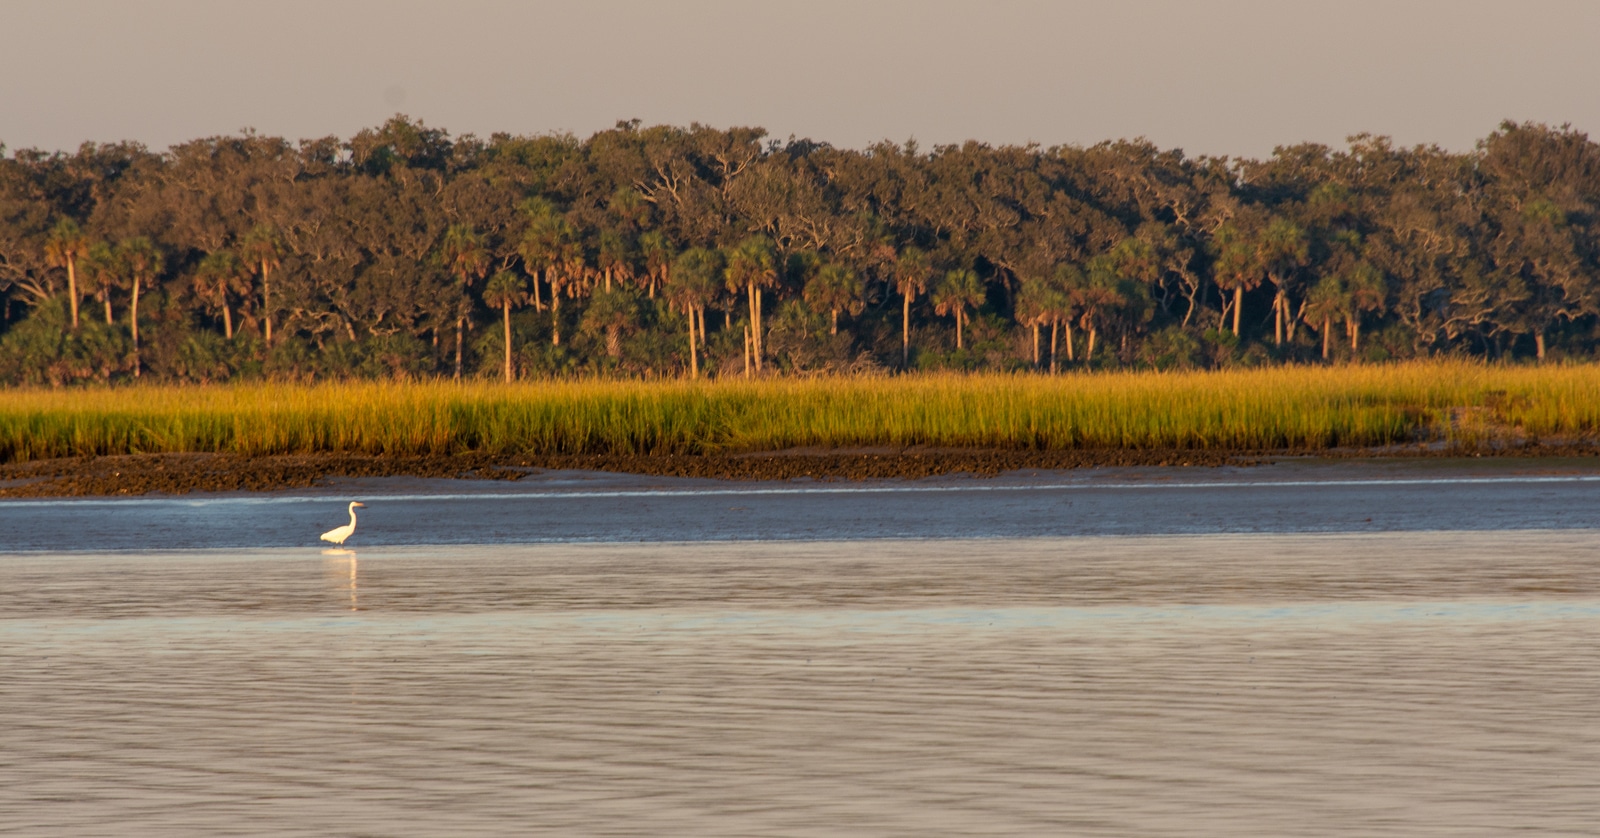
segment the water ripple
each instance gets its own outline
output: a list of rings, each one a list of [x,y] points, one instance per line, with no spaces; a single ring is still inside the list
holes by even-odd
[[[922,542],[492,546],[376,549],[331,556],[305,550],[0,556],[0,833],[23,835],[875,835],[1415,835],[1592,834],[1600,787],[1600,577],[1593,531],[1107,538]]]

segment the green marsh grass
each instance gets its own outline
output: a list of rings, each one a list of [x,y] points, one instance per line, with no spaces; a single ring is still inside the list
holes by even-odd
[[[1062,375],[950,375],[707,382],[573,381],[515,383],[333,383],[314,385],[143,386],[100,389],[0,390],[0,461],[127,453],[218,452],[246,454],[341,453],[416,455],[475,451],[499,454],[685,454],[819,448],[928,446],[940,448],[1313,450],[1436,441],[1473,445],[1512,441],[1592,439],[1600,427],[1600,366],[1499,367],[1463,361],[1357,367],[1291,367],[1219,372],[1131,372]]]

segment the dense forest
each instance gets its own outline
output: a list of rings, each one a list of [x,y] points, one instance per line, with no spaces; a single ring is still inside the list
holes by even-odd
[[[1136,140],[1082,147],[883,144],[853,151],[806,139],[770,140],[761,129],[619,125],[581,141],[571,135],[459,137],[400,116],[348,139],[286,140],[252,133],[196,140],[155,153],[136,143],[86,144],[74,153],[0,149],[0,383],[42,385],[142,380],[608,376],[733,376],[906,369],[1035,370],[1228,367],[1282,363],[1346,363],[1445,355],[1505,360],[1591,359],[1600,348],[1600,148],[1572,128],[1507,122],[1465,154],[1358,134],[1342,150],[1311,144],[1280,148],[1267,160],[1192,157]]]

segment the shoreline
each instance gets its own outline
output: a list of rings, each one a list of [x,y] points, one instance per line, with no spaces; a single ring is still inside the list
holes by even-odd
[[[254,456],[217,453],[148,454],[66,458],[0,464],[0,499],[59,497],[181,495],[193,492],[269,492],[318,487],[335,478],[398,477],[513,481],[548,470],[577,470],[659,477],[704,478],[736,481],[917,479],[950,475],[989,477],[1024,470],[1063,470],[1128,467],[1244,467],[1266,465],[1285,459],[1355,460],[1360,459],[1399,460],[1482,458],[1516,460],[1600,458],[1600,445],[1568,444],[1489,449],[1431,446],[1306,450],[1148,450],[1124,449],[1046,450],[975,449],[798,449],[785,451],[696,455],[497,455],[469,452],[455,455],[395,456],[331,453]]]

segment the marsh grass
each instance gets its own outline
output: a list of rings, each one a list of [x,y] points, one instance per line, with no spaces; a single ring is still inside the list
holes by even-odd
[[[1277,368],[1218,372],[1080,374],[1061,376],[952,375],[709,382],[570,381],[518,383],[333,383],[310,386],[250,385],[51,390],[31,389],[0,391],[0,461],[127,453],[214,452],[269,454],[329,452],[420,455],[475,451],[502,454],[686,454],[864,446],[1041,449],[1323,449],[1437,441],[1473,446],[1593,438],[1600,422],[1600,366],[1500,367],[1462,361],[1360,367]]]

